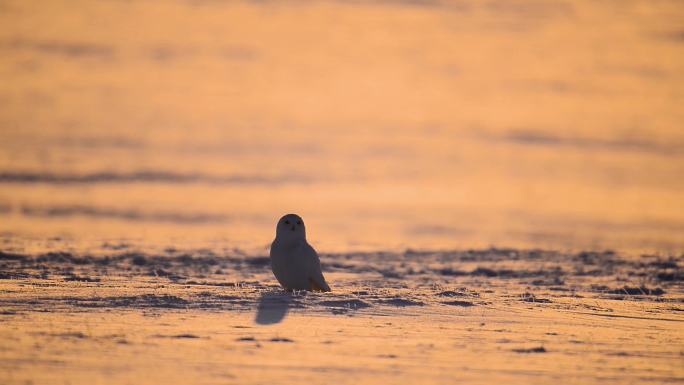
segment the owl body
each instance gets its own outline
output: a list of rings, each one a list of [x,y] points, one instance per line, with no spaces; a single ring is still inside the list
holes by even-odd
[[[294,214],[289,214],[284,216],[279,220],[276,231],[276,237],[271,246],[270,255],[272,271],[280,284],[286,290],[331,291],[323,276],[318,255],[314,249],[306,240],[304,223],[300,217]]]

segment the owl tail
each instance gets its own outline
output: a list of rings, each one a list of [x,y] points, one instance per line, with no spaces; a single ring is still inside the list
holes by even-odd
[[[319,281],[313,278],[309,278],[310,288],[311,291],[326,292],[330,292],[331,290],[327,283],[326,284],[325,280]]]

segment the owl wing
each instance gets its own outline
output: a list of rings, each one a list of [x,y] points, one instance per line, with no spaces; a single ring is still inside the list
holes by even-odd
[[[307,243],[305,248],[305,252],[309,267],[308,272],[308,278],[312,291],[320,291],[327,292],[331,291],[331,290],[324,277],[322,271],[319,258],[317,253],[314,248]]]

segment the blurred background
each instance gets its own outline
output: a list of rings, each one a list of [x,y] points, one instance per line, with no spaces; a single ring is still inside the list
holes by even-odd
[[[273,238],[277,218],[293,211],[306,219],[310,241],[322,252],[338,251],[499,247],[535,247],[565,250],[612,249],[629,252],[684,252],[684,4],[680,1],[277,1],[151,0],[1,1],[0,6],[0,230],[3,247],[41,248],[62,244],[89,250],[125,244],[151,248],[194,247],[264,250]]]

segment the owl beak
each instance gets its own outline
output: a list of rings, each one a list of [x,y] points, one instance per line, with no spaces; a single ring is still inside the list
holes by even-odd
[[[292,226],[291,231],[295,231],[296,230],[295,226]]]

